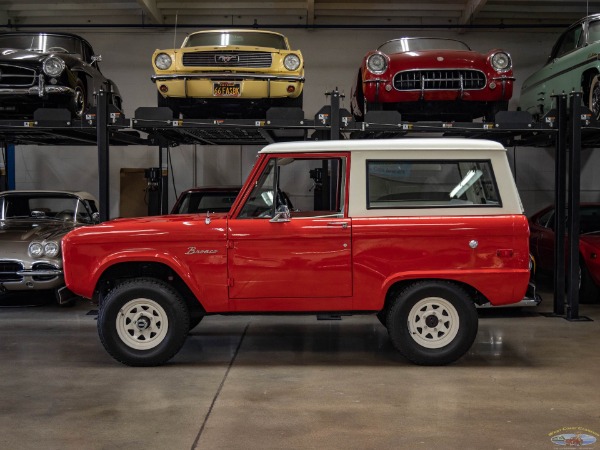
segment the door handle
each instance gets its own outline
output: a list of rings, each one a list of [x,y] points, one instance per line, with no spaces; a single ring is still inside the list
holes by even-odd
[[[346,222],[329,222],[328,221],[327,226],[334,227],[340,227],[344,229],[345,229],[348,227],[348,223]]]

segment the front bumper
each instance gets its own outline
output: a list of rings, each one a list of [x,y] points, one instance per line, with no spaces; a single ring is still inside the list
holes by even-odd
[[[184,98],[245,98],[249,99],[272,98],[296,98],[301,94],[305,78],[300,76],[245,73],[213,73],[192,74],[155,75],[150,78],[156,83],[160,93],[165,97]],[[218,97],[213,95],[213,89],[216,82],[240,83],[240,96],[234,97]],[[168,92],[161,92],[162,85],[166,88]]]
[[[75,95],[75,89],[66,86],[48,85],[46,84],[43,76],[39,76],[37,85],[35,86],[15,88],[0,88],[0,96],[34,96],[42,98],[48,95]]]
[[[22,269],[11,272],[0,272],[0,292],[12,291],[45,290],[55,289],[64,285],[63,270],[57,267],[53,268],[36,269],[29,267],[23,267]]]

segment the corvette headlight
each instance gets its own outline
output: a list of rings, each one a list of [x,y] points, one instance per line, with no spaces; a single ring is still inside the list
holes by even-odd
[[[166,70],[170,68],[172,64],[172,60],[170,56],[168,54],[164,53],[159,53],[155,58],[154,64],[155,62],[156,67],[162,70]]]
[[[60,248],[57,242],[53,241],[48,241],[44,246],[44,252],[45,256],[50,257],[52,258],[57,256],[59,254]]]
[[[65,68],[65,62],[60,58],[52,56],[48,58],[43,62],[43,70],[45,74],[51,77],[58,77],[62,73]]]
[[[286,69],[290,71],[294,71],[298,69],[300,66],[301,62],[299,56],[295,54],[289,54],[284,57],[283,63]]]
[[[369,71],[375,74],[382,74],[387,68],[387,60],[382,54],[376,53],[377,54],[370,55],[367,60],[367,67]]]
[[[498,52],[493,54],[491,58],[491,64],[493,68],[497,71],[501,72],[505,71],[510,70],[512,66],[512,62],[509,54],[505,52]]]
[[[34,258],[38,258],[43,256],[44,250],[43,246],[41,243],[37,242],[33,242],[29,244],[29,246],[28,251],[30,256]]]

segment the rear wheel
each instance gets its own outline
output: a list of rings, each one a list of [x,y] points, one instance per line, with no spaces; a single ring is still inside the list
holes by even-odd
[[[592,80],[590,85],[588,103],[588,107],[591,112],[594,119],[596,120],[600,120],[600,78],[599,80],[600,75],[596,75]]]
[[[474,341],[478,327],[478,318],[474,303],[463,289],[457,285],[442,281],[424,281],[412,284],[397,294],[389,310],[386,322],[391,341],[401,354],[414,363],[424,365],[443,365],[451,363],[463,356],[469,349]]]
[[[98,315],[98,330],[101,341],[108,353],[118,361],[131,366],[155,366],[165,363],[175,355],[183,345],[190,327],[189,314],[185,302],[171,286],[157,279],[145,278],[136,278],[117,285],[104,299]]]

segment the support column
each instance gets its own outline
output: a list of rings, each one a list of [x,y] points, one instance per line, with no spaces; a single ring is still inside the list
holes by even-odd
[[[97,131],[98,163],[99,171],[99,206],[100,221],[103,222],[109,219],[110,206],[109,199],[109,154],[108,121],[108,93],[100,89],[97,95],[97,119],[96,123]]]
[[[555,177],[554,196],[555,200],[554,231],[555,235],[554,250],[554,314],[563,316],[565,312],[565,263],[566,259],[564,242],[565,240],[566,218],[566,180],[567,168],[566,164],[567,160],[567,99],[565,94],[556,96],[558,111],[558,133],[556,143],[555,168]]]
[[[581,142],[581,116],[582,112],[581,101],[581,93],[578,92],[571,94],[571,141],[569,157],[568,209],[568,262],[567,269],[568,305],[566,318],[569,320],[579,320],[579,287],[580,283],[579,262],[580,209]],[[562,242],[557,237],[556,242]]]

